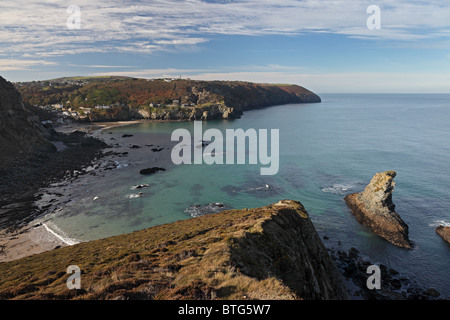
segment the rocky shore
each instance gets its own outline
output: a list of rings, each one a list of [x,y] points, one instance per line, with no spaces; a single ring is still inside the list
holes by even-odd
[[[20,95],[12,84],[0,77],[0,225],[0,229],[20,226],[32,220],[35,215],[39,214],[33,206],[35,195],[38,189],[62,178],[67,174],[79,169],[93,160],[104,155],[103,150],[109,146],[100,140],[90,137],[81,132],[74,132],[68,135],[44,128],[41,124],[39,117],[35,116],[23,103]]]
[[[108,154],[105,150],[109,146],[102,141],[88,136],[84,133],[77,131],[68,135],[52,132],[48,141],[54,142],[58,145],[63,146],[61,151],[35,153],[27,157],[17,159],[14,163],[7,167],[0,170],[0,203],[1,213],[0,228],[17,227],[32,220],[39,214],[33,204],[36,199],[36,194],[39,189],[47,186],[51,183],[62,179],[68,175],[73,175],[74,171],[79,171],[93,161]]]
[[[356,248],[352,247],[350,250],[346,251],[334,248],[328,248],[330,255],[345,279],[346,283],[351,299],[356,300],[426,300],[449,299],[450,297],[441,296],[440,292],[433,288],[424,288],[406,277],[396,270],[382,264],[377,265],[380,269],[380,289],[369,289],[367,285],[367,281],[370,274],[367,273],[368,267],[376,264],[363,257]]]

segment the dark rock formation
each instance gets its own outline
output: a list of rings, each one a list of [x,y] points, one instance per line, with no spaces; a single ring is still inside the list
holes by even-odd
[[[166,169],[158,167],[154,167],[150,168],[142,169],[140,172],[140,174],[144,175],[148,175],[153,174],[159,171],[165,171]]]
[[[12,163],[18,158],[23,158],[35,152],[52,151],[56,151],[55,147],[45,139],[46,130],[41,124],[38,117],[33,114],[22,102],[20,93],[16,89],[13,84],[0,77],[0,168]]]
[[[408,279],[398,271],[382,264],[377,265],[380,269],[380,289],[370,289],[366,286],[369,275],[367,272],[368,267],[375,264],[361,257],[357,249],[352,248],[347,252],[330,248],[329,251],[331,256],[347,281],[351,281],[354,285],[349,285],[351,295],[353,299],[382,300],[432,300],[440,297],[440,293],[436,290],[432,288],[425,289],[415,282]]]
[[[367,186],[363,192],[349,194],[344,198],[347,204],[359,222],[368,227],[375,233],[397,246],[407,248],[411,247],[408,235],[408,226],[394,210],[395,206],[392,201],[392,194],[395,184],[393,180],[396,175],[396,171],[388,171],[375,174],[371,181]]]
[[[437,227],[436,228],[436,233],[440,235],[443,239],[449,243],[450,243],[450,227],[445,226],[441,225]]]
[[[342,277],[319,237],[307,213],[299,201],[284,200],[275,204],[256,209],[230,210],[175,222],[131,233],[70,246],[28,257],[24,260],[0,263],[0,299],[110,299],[219,299],[232,300],[243,299],[258,300],[287,299],[347,299],[347,292]],[[68,265],[76,263],[82,271],[82,288],[72,295],[66,286],[67,275],[65,271]]]

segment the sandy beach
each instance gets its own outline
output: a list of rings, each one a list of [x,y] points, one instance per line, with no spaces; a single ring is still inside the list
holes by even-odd
[[[54,234],[48,231],[44,224],[35,225],[37,224],[31,224],[13,231],[7,229],[0,231],[0,262],[10,261],[47,251],[62,247],[67,245],[64,241]]]
[[[88,133],[93,133],[111,128],[129,125],[138,123],[142,123],[146,120],[131,120],[129,121],[105,122],[80,123],[74,123],[62,125],[55,128],[56,131],[63,133],[70,133],[77,130]]]

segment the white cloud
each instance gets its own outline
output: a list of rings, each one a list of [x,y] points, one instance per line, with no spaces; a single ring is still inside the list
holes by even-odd
[[[0,71],[22,70],[29,70],[29,67],[36,66],[49,65],[53,65],[56,63],[42,60],[31,60],[9,59],[0,59]]]
[[[360,38],[406,40],[414,40],[426,38],[448,37],[450,26],[450,5],[443,1],[378,0],[377,5],[381,7],[382,26],[381,30],[367,30],[366,25],[367,14],[366,9],[374,1],[316,0],[250,0],[209,2],[197,0],[182,1],[178,0],[150,1],[138,0],[134,1],[114,0],[103,2],[88,0],[77,0],[76,4],[81,8],[81,30],[68,30],[66,23],[68,15],[66,11],[68,3],[62,0],[27,0],[25,4],[14,0],[0,0],[0,54],[38,54],[42,56],[50,56],[89,52],[132,52],[149,53],[174,47],[198,45],[207,41],[209,37],[217,34],[232,35],[297,34],[308,32],[321,32],[336,33]]]

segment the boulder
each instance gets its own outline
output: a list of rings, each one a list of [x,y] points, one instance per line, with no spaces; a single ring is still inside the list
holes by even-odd
[[[385,171],[387,172],[376,173],[370,182],[362,192],[349,194],[344,198],[347,204],[358,221],[360,223],[368,227],[375,233],[395,245],[404,248],[410,248],[411,244],[409,240],[408,230],[408,226],[395,211],[395,206],[392,201],[392,195],[395,185],[394,179],[396,175],[396,171]]]
[[[437,228],[436,226],[436,233],[440,235],[443,239],[449,243],[450,243],[450,227],[441,225],[440,224]]]

